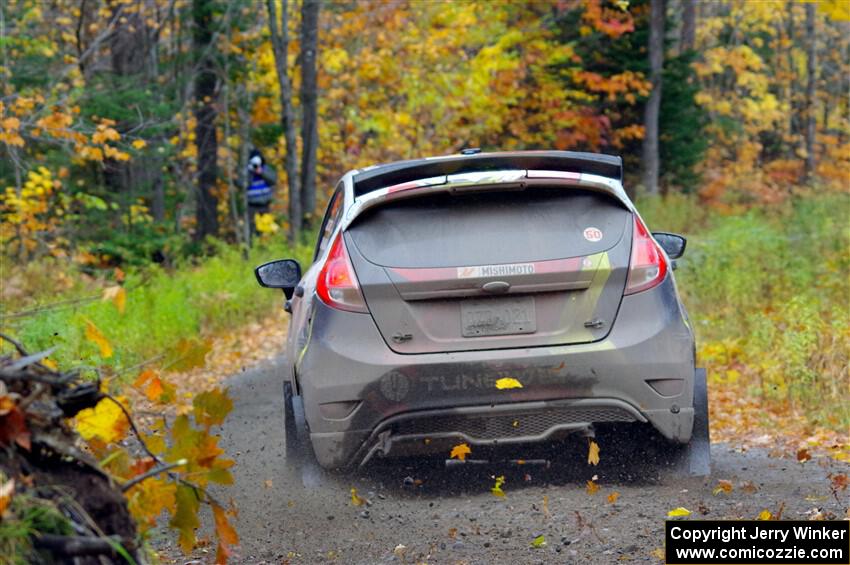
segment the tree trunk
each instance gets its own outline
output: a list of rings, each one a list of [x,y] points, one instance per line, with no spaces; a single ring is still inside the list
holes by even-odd
[[[193,38],[193,48],[196,55],[195,98],[196,137],[198,170],[196,199],[197,205],[196,213],[197,223],[195,238],[200,241],[209,235],[218,235],[217,198],[214,191],[218,175],[217,158],[218,142],[216,128],[216,116],[217,79],[212,54],[214,47],[212,43],[213,7],[212,0],[193,0],[192,9],[194,23]]]
[[[151,208],[151,214],[156,222],[164,222],[166,214],[165,205],[165,187],[162,176],[161,164],[158,160],[154,160],[155,168],[152,170],[153,174],[153,180]]]
[[[696,19],[696,0],[683,0],[683,5],[682,24],[680,38],[680,52],[685,52],[694,49],[695,45]]]
[[[644,169],[643,180],[644,189],[647,194],[657,194],[659,190],[659,118],[662,87],[663,45],[665,11],[664,0],[651,0],[649,47],[650,79],[652,86],[651,92],[645,108],[644,119],[645,135],[642,148]]]
[[[282,10],[279,30],[274,0],[267,0],[266,4],[269,14],[269,25],[279,85],[282,113],[281,118],[286,144],[285,169],[288,183],[290,228],[289,235],[290,243],[295,243],[302,226],[303,213],[298,181],[297,149],[293,108],[292,101],[292,87],[289,79],[287,66],[288,42],[288,0],[282,0]]]
[[[809,2],[806,6],[806,34],[807,56],[807,77],[805,109],[805,121],[806,125],[805,136],[806,151],[805,170],[805,181],[810,180],[815,168],[816,111],[815,106],[816,82],[816,54],[815,15],[816,5]]]
[[[302,147],[301,176],[301,192],[305,224],[309,227],[312,221],[316,205],[316,176],[318,137],[317,120],[317,101],[318,95],[317,76],[318,22],[320,7],[320,0],[304,0],[302,7],[301,38],[301,89],[300,98],[302,110],[302,125],[301,129]]]
[[[793,57],[793,47],[795,39],[794,0],[789,0],[786,5],[786,11],[788,16],[787,27],[787,35],[790,47],[786,50],[788,71],[792,76],[788,81],[788,104],[790,110],[788,114],[788,127],[789,139],[792,139],[790,150],[793,159],[797,157],[799,128],[797,106],[797,83],[796,68]]]
[[[248,206],[246,186],[247,187],[249,183],[249,174],[247,170],[247,166],[249,154],[249,147],[248,143],[243,142],[240,151],[238,167],[240,174],[239,181],[242,188],[241,192],[240,203],[242,211],[242,238],[246,243],[247,248],[245,253],[247,258],[247,250],[251,249],[253,239],[252,220]],[[244,93],[248,99],[245,104],[237,104],[237,114],[239,126],[238,138],[244,141],[249,139],[251,126],[249,110],[251,106],[250,102],[252,99],[250,94]]]

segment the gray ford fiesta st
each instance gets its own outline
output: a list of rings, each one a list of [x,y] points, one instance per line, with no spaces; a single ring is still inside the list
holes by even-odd
[[[695,368],[694,337],[672,275],[676,259],[684,253],[685,239],[675,234],[650,232],[622,187],[622,159],[608,155],[557,151],[489,153],[466,151],[458,155],[398,162],[351,171],[340,179],[324,215],[312,265],[304,274],[296,261],[285,259],[258,266],[256,276],[262,286],[283,289],[291,315],[283,375],[287,457],[307,453],[326,469],[358,466],[378,457],[446,453],[461,442],[475,447],[548,442],[572,433],[591,435],[601,426],[626,423],[658,433],[674,452],[701,453],[690,465],[692,473],[708,472],[708,420],[705,372]]]

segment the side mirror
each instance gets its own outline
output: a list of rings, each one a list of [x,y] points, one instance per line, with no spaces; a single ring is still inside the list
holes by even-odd
[[[282,288],[288,300],[292,297],[295,288],[301,279],[301,267],[297,261],[289,259],[283,259],[269,262],[259,266],[255,270],[255,275],[260,286],[270,288]]]
[[[686,247],[687,241],[683,236],[677,234],[662,232],[654,232],[652,235],[658,243],[665,251],[671,259],[678,259],[683,255]]]

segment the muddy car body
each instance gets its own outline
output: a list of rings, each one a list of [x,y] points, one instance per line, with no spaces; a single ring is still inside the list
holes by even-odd
[[[673,234],[651,234],[623,189],[621,158],[587,153],[547,151],[466,154],[401,162],[348,172],[339,182],[323,219],[313,265],[301,276],[300,266],[288,259],[257,267],[260,285],[284,288],[291,317],[283,379],[286,397],[287,445],[308,447],[323,468],[359,465],[375,457],[442,452],[463,441],[472,446],[541,442],[574,432],[592,433],[594,425],[626,422],[649,424],[672,445],[688,445],[694,433],[695,410],[707,437],[704,375],[694,368],[694,337],[673,280],[673,261],[684,251],[685,239]]]

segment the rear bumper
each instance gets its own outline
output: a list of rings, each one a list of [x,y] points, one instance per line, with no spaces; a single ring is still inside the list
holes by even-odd
[[[660,286],[646,292],[624,298],[614,325],[606,340],[587,344],[500,350],[410,355],[395,354],[388,348],[369,315],[334,311],[315,299],[309,339],[296,368],[313,446],[320,465],[331,468],[356,464],[377,454],[404,454],[440,451],[461,441],[480,445],[541,441],[603,422],[649,422],[668,440],[684,443],[690,439],[693,422],[693,336],[676,299],[671,277]],[[520,381],[522,388],[498,390],[495,381],[506,376]]]

